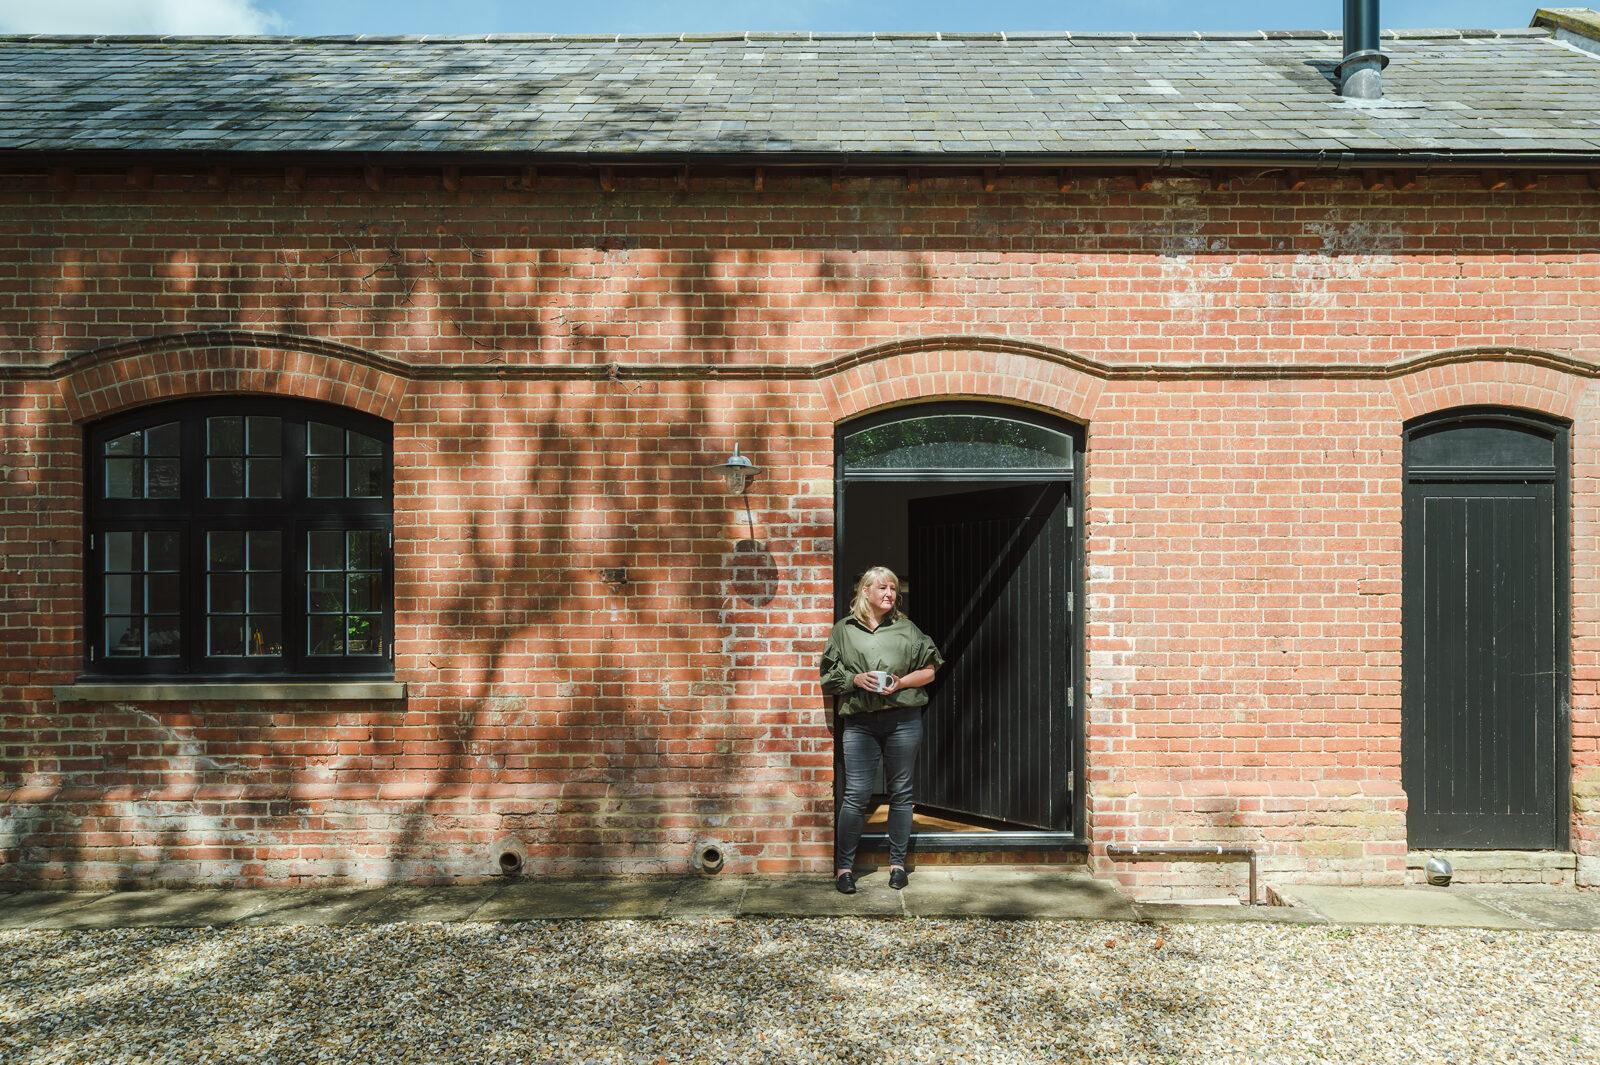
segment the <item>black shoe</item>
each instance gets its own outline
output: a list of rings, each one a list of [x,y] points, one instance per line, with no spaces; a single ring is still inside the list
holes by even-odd
[[[843,894],[854,894],[857,890],[855,878],[852,872],[846,872],[836,876],[836,889]]]
[[[888,882],[890,887],[897,890],[905,888],[908,882],[908,875],[905,869],[901,868],[891,868]]]

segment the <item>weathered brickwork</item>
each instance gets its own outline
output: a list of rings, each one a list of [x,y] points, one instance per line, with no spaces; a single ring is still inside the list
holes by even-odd
[[[453,195],[426,177],[391,176],[378,192],[333,174],[290,193],[279,178],[158,176],[147,190],[115,178],[0,179],[0,484],[0,880],[32,882],[261,882],[484,878],[507,840],[523,848],[531,871],[686,871],[697,840],[724,844],[731,872],[826,869],[831,845],[832,745],[813,668],[832,611],[833,427],[862,412],[933,398],[986,397],[1054,412],[1087,426],[1085,651],[1089,865],[1149,895],[1237,892],[1238,866],[1109,861],[1109,843],[1228,843],[1258,847],[1266,881],[1404,882],[1406,797],[1400,785],[1401,426],[1410,417],[1472,403],[1520,407],[1572,420],[1572,835],[1580,883],[1600,883],[1600,415],[1592,379],[1600,359],[1600,195],[1577,178],[1491,193],[1474,178],[1434,178],[1405,193],[1321,179],[1296,192],[1264,179],[1217,192],[1196,181],[1086,181],[1061,194],[1052,181],[1017,175],[986,195],[972,178],[820,180],[769,174],[766,184],[697,176],[686,194],[667,181],[625,179],[607,196],[589,178],[543,178],[531,193],[466,175]],[[78,676],[83,650],[83,425],[161,399],[239,393],[321,398],[394,421],[397,675],[408,695],[394,703],[58,703],[51,689]],[[708,471],[737,443],[763,467],[745,510]]]

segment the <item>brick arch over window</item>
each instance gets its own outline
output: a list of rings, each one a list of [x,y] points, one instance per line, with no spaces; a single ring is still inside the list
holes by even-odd
[[[1009,401],[1050,411],[1087,424],[1104,387],[1104,378],[1070,364],[1071,356],[1040,347],[1037,351],[1007,343],[1002,351],[964,345],[941,348],[935,340],[922,345],[906,344],[860,353],[859,360],[846,360],[845,367],[821,382],[824,402],[831,421],[838,423],[876,409],[927,400],[959,398],[975,398]]]
[[[171,334],[98,350],[80,357],[59,383],[63,402],[72,420],[80,424],[129,409],[167,400],[210,395],[260,395],[319,400],[395,421],[409,382],[401,373],[386,369],[378,358],[358,348],[283,334]]]
[[[1479,360],[1455,362],[1398,376],[1389,381],[1401,421],[1408,422],[1418,417],[1457,407],[1490,406],[1529,410],[1574,422],[1579,405],[1592,382],[1590,378],[1549,366],[1487,357]]]

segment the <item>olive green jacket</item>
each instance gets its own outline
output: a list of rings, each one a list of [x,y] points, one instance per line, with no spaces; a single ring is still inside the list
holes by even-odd
[[[926,688],[905,688],[887,696],[865,691],[855,686],[853,680],[855,674],[875,670],[885,670],[898,677],[929,666],[936,668],[944,661],[932,640],[907,618],[901,616],[887,621],[870,631],[852,615],[841,620],[833,628],[820,663],[821,684],[828,694],[839,696],[838,712],[841,716],[926,705],[928,697]]]

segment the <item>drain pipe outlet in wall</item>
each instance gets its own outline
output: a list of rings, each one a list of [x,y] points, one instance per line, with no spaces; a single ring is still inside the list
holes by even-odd
[[[1379,49],[1379,0],[1345,0],[1343,34],[1344,58],[1335,68],[1341,96],[1353,99],[1374,100],[1383,98],[1382,72],[1390,60]]]
[[[508,879],[515,878],[523,872],[527,859],[527,849],[519,839],[512,837],[502,837],[496,841],[491,849],[494,872]]]
[[[725,844],[713,839],[701,839],[694,842],[691,858],[691,865],[703,875],[713,875],[723,870],[728,854],[728,849]]]

